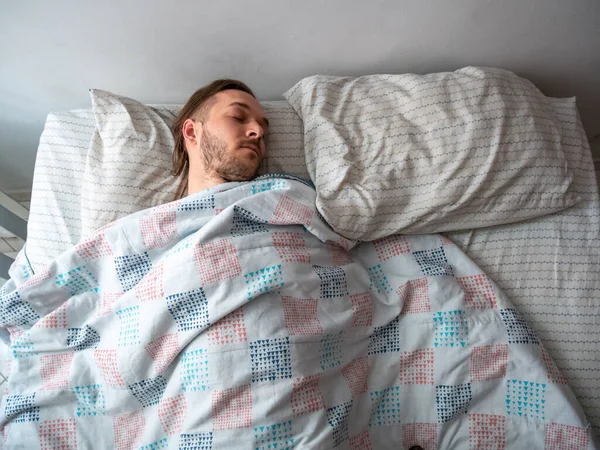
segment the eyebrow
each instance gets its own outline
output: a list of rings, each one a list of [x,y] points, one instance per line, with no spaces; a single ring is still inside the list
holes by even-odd
[[[232,102],[232,103],[228,105],[228,107],[235,106],[241,107],[247,110],[251,110],[250,106],[244,103],[240,102]],[[262,123],[267,129],[270,125],[268,120],[266,117],[262,117],[264,118],[258,120],[258,122],[262,122]]]

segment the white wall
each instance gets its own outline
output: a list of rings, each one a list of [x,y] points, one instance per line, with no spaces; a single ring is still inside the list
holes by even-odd
[[[88,88],[102,88],[150,103],[183,103],[195,89],[217,77],[236,77],[248,83],[262,100],[281,99],[280,95],[302,77],[318,73],[344,75],[389,72],[427,72],[453,70],[466,65],[486,65],[507,68],[533,80],[547,95],[576,97],[589,136],[600,144],[600,2],[596,0],[412,0],[371,1],[207,0],[108,0],[100,1],[34,0],[14,2],[4,1],[0,4],[0,190],[14,190],[30,188],[37,144],[47,112],[89,106]]]

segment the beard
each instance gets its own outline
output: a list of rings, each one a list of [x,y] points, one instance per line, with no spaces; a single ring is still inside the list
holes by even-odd
[[[236,146],[233,151],[228,151],[227,143],[206,129],[204,129],[200,141],[200,146],[205,168],[208,173],[214,173],[226,181],[247,181],[253,179],[258,175],[258,171],[260,164],[260,159],[252,160],[241,157],[237,152],[238,148],[241,144]]]

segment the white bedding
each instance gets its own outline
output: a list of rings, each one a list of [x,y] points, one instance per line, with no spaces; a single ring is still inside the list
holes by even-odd
[[[590,150],[585,153],[572,153],[568,155],[582,202],[570,209],[553,215],[523,223],[448,234],[507,294],[537,331],[574,390],[597,433],[600,429],[600,310],[600,221],[598,193]],[[41,268],[54,257],[79,240],[81,224],[79,214],[81,185],[87,150],[94,125],[92,110],[80,110],[50,115],[40,142],[34,177],[27,254],[34,269]],[[292,132],[284,136],[291,147],[296,139],[302,149],[302,133]],[[57,128],[61,128],[61,140],[57,139]]]

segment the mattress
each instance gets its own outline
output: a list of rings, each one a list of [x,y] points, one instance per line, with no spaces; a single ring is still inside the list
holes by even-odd
[[[575,174],[577,189],[582,201],[574,207],[559,213],[521,223],[445,234],[470,256],[504,291],[536,330],[576,394],[597,434],[600,430],[600,222],[599,199],[592,158],[587,143],[574,143],[572,152],[568,154],[570,165]],[[33,267],[42,267],[51,259],[77,242],[81,236],[80,206],[82,181],[88,147],[95,124],[91,109],[49,114],[40,143],[35,170],[26,252]],[[301,120],[291,131],[281,131],[292,147],[302,148]],[[564,110],[564,123],[577,123],[575,109]],[[282,110],[289,107],[286,102],[270,102],[281,105]]]

